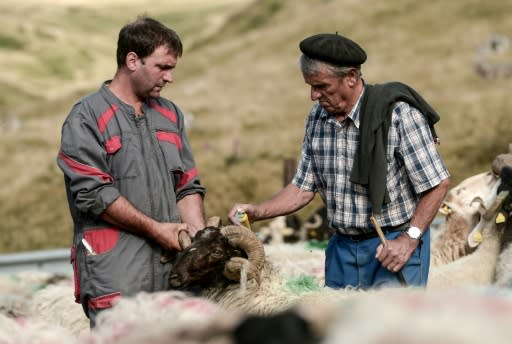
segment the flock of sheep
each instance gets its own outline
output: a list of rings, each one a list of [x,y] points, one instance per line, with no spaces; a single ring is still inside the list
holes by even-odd
[[[403,287],[366,291],[352,289],[334,290],[323,287],[323,250],[309,246],[307,242],[263,244],[264,254],[255,279],[246,274],[242,263],[240,282],[206,288],[198,296],[179,291],[142,293],[130,298],[121,298],[115,306],[99,315],[96,328],[91,332],[80,305],[74,303],[72,280],[41,273],[24,273],[14,276],[0,276],[0,343],[217,343],[266,343],[277,338],[279,342],[310,343],[425,343],[429,342],[470,343],[508,343],[512,337],[512,245],[508,242],[512,228],[503,209],[508,207],[507,186],[499,176],[504,166],[512,166],[512,146],[510,152],[497,157],[493,164],[493,171],[472,176],[450,190],[440,211],[446,216],[443,224],[432,233],[431,271],[427,288]]]

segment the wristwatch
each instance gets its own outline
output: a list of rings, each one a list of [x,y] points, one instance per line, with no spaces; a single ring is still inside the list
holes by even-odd
[[[417,227],[411,226],[413,227],[409,227],[405,232],[411,239],[419,240],[422,234],[422,231]]]

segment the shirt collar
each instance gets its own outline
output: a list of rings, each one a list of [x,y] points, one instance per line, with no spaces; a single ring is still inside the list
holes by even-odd
[[[365,87],[364,86],[357,100],[355,105],[351,111],[348,116],[353,122],[356,128],[359,128],[360,122],[360,116],[361,100],[363,95],[365,91]]]

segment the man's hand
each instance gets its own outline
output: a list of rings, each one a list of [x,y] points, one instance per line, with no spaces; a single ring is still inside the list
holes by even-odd
[[[256,206],[249,204],[235,204],[231,209],[228,214],[228,218],[230,222],[237,225],[241,225],[239,220],[237,219],[236,212],[238,211],[242,211],[246,213],[248,217],[250,222],[251,222],[255,221],[259,219],[256,213]]]
[[[172,249],[181,250],[178,239],[178,234],[180,230],[184,229],[188,231],[188,225],[184,223],[159,223],[156,227],[154,236],[154,240],[165,249]]]
[[[174,249],[181,250],[178,240],[178,233],[181,228],[189,231],[189,226],[185,223],[178,223],[158,222],[138,210],[126,199],[121,195],[102,213],[101,218],[106,221],[113,224],[118,227],[141,236],[150,238],[158,243],[165,249]],[[199,225],[204,224],[204,220],[198,220]]]
[[[392,240],[387,240],[386,245],[380,244],[377,248],[376,255],[376,259],[378,259],[385,268],[393,272],[397,272],[406,264],[413,252],[417,247],[419,243],[419,240],[409,238],[407,234],[403,234]]]

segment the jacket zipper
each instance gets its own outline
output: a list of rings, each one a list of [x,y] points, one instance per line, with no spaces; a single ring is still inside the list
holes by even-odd
[[[144,128],[141,128],[141,125],[144,124],[147,131],[149,131],[146,115],[142,115],[142,117],[135,116],[135,122],[138,134],[141,147],[141,151],[143,159],[145,158],[145,145],[143,131]],[[148,200],[150,207],[150,216],[154,218],[154,204],[153,200],[151,196],[151,190],[150,185],[151,183],[149,179],[148,166],[147,164],[143,164],[144,166],[145,174],[146,188],[148,195]],[[155,281],[154,276],[154,267],[153,262],[150,267],[150,275],[151,281],[150,290],[154,291],[154,285]],[[152,263],[154,259],[154,254],[151,248],[151,255],[150,259]]]

